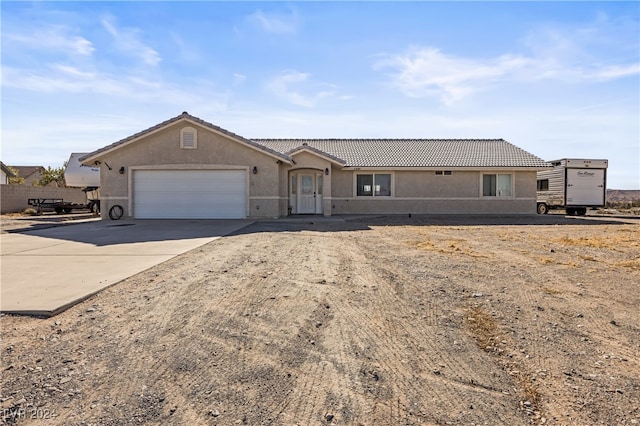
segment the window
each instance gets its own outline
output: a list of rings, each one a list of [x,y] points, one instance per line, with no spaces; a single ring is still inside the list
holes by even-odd
[[[537,190],[540,191],[548,191],[549,189],[549,179],[543,179],[537,181]]]
[[[301,176],[301,194],[312,194],[313,192],[314,185],[313,184],[313,176],[306,175],[302,175],[304,176]]]
[[[482,187],[483,191],[483,196],[510,197],[512,196],[512,178],[511,174],[484,174],[483,177]]]
[[[180,132],[180,145],[181,149],[197,149],[197,132],[195,128],[189,127],[183,127]]]
[[[356,178],[356,196],[371,196],[375,197],[382,196],[391,196],[391,174],[358,174]]]
[[[452,175],[452,171],[448,170],[443,171],[439,170],[441,171],[435,171],[435,175]]]
[[[540,191],[545,191],[549,190],[549,179],[543,179],[537,181],[537,190]]]

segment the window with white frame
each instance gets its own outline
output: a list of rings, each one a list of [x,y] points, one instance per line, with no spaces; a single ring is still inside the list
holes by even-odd
[[[373,173],[369,174],[356,174],[356,193],[357,197],[366,196],[378,197],[383,196],[391,196],[391,174],[385,173]]]
[[[482,194],[486,197],[512,197],[512,174],[483,174],[482,187]]]
[[[180,149],[197,149],[197,132],[195,128],[191,127],[183,127],[180,132]]]

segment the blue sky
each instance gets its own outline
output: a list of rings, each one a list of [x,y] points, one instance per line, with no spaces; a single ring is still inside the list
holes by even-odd
[[[247,138],[301,137],[314,138],[503,138],[546,160],[568,157],[609,159],[608,188],[640,190],[640,2],[12,2],[2,1],[1,161],[10,165],[61,166],[72,152],[90,152],[186,111]]]

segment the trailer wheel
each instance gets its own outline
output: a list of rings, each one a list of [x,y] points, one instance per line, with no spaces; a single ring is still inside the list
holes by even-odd
[[[548,212],[548,206],[544,203],[538,203],[537,206],[537,213],[540,214],[547,214]]]
[[[95,202],[95,201],[90,203],[90,208],[91,212],[95,215],[99,215],[100,213],[100,206],[99,202]]]
[[[577,212],[575,208],[568,207],[567,209],[566,207],[566,215],[571,216],[575,216]]]
[[[587,212],[587,208],[579,208],[577,209],[576,210],[576,215],[583,216],[585,216]]]
[[[64,208],[63,210],[65,214],[68,214],[72,212],[72,209],[70,208]]]
[[[122,206],[119,205],[115,205],[110,208],[109,213],[109,218],[113,220],[117,220],[121,218],[123,214],[123,210]]]
[[[58,214],[62,214],[63,212],[63,208],[59,207],[55,207],[54,209],[57,215]]]

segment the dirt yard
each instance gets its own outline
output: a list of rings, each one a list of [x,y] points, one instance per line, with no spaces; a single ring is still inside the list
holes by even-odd
[[[436,223],[417,218],[398,220],[373,219],[340,221],[260,222],[130,278],[55,317],[47,319],[1,316],[2,410],[4,423],[61,425],[206,424],[289,425],[496,425],[587,425],[640,424],[640,225],[582,219],[559,219],[553,224],[530,224],[526,222]]]

